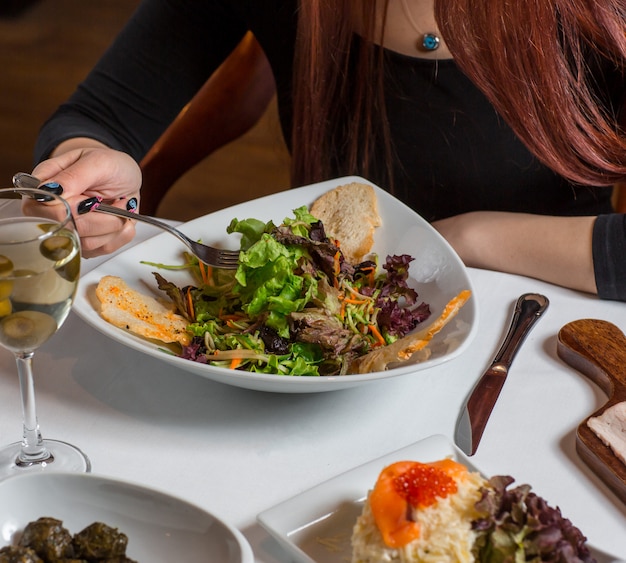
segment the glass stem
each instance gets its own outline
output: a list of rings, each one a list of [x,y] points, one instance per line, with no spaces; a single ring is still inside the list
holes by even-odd
[[[21,451],[15,463],[20,466],[28,466],[39,463],[52,461],[52,457],[43,444],[42,437],[39,428],[36,411],[34,385],[32,366],[32,360],[34,353],[33,351],[16,354],[17,367],[19,379],[22,402],[23,418],[23,437]]]

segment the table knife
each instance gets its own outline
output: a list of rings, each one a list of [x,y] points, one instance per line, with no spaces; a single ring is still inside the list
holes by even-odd
[[[471,392],[456,426],[455,443],[468,455],[473,455],[477,449],[487,422],[503,386],[514,358],[519,348],[532,328],[548,306],[549,302],[548,298],[540,294],[528,293],[520,296],[516,303],[514,312],[508,332],[500,348],[489,367],[480,378]]]

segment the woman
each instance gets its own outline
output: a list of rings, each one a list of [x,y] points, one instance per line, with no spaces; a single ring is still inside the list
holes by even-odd
[[[611,214],[611,185],[626,176],[626,137],[617,122],[624,97],[623,63],[626,58],[625,15],[618,0],[600,3],[568,0],[509,2],[484,0],[480,11],[463,0],[379,0],[206,0],[200,3],[178,0],[146,0],[80,88],[43,128],[37,145],[35,174],[47,182],[58,182],[73,205],[94,194],[113,200],[138,196],[141,179],[136,163],[249,28],[266,52],[275,76],[282,127],[293,157],[293,184],[299,185],[346,174],[359,174],[388,189],[431,222],[447,238],[467,265],[523,274],[612,299],[626,299],[626,268],[620,254],[626,240],[623,216]],[[78,219],[86,256],[109,252],[130,241],[135,226],[102,214],[85,214]]]

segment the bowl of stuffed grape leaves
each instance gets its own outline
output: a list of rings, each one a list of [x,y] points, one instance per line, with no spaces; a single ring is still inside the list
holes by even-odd
[[[13,477],[0,483],[0,561],[16,561],[32,563],[50,563],[60,561],[77,561],[134,563],[184,561],[188,563],[219,561],[223,563],[252,563],[254,560],[250,546],[239,531],[203,509],[164,493],[131,483],[89,474],[37,473]]]

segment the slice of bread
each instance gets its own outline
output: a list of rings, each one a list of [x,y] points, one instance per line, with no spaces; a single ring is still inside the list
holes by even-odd
[[[327,236],[336,239],[346,259],[351,263],[355,264],[360,263],[373,247],[375,229],[382,225],[375,192],[371,185],[355,182],[332,189],[321,196],[312,204],[310,211],[312,215],[323,222]]]

